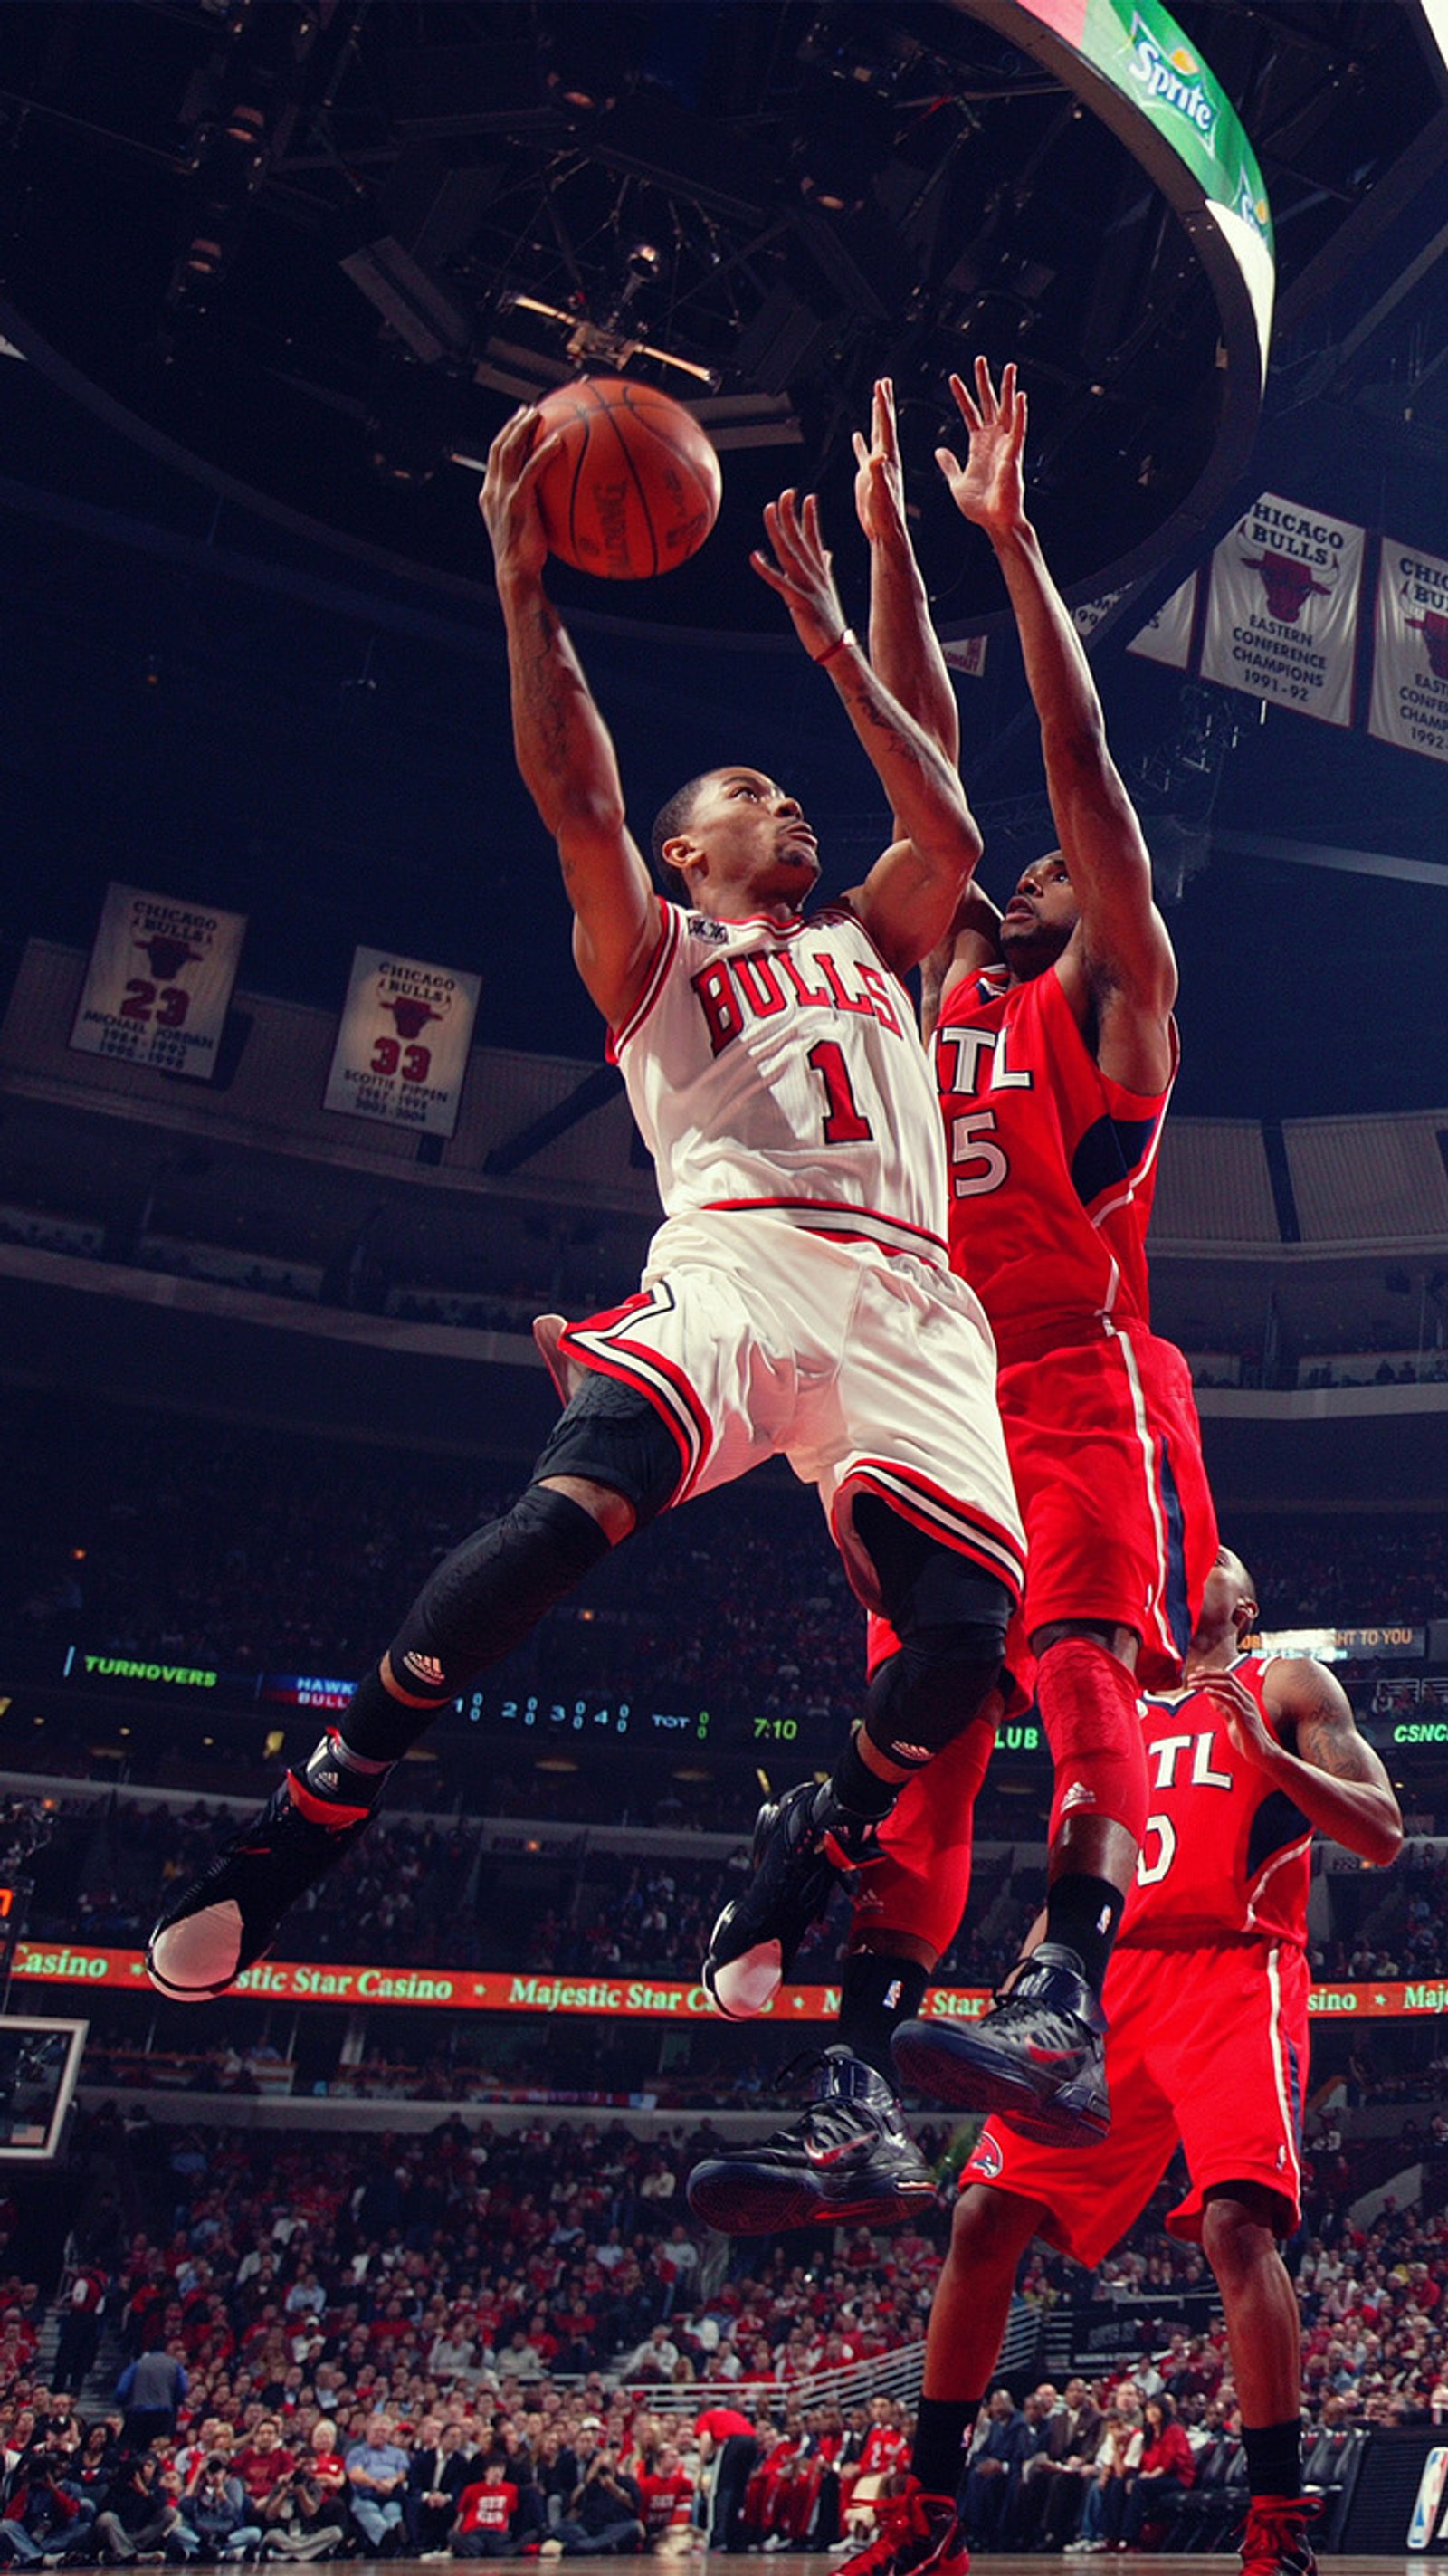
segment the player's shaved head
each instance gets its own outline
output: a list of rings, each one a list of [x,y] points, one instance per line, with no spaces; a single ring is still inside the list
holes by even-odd
[[[655,815],[650,838],[650,851],[655,873],[664,892],[671,900],[687,905],[693,901],[687,878],[666,860],[663,854],[666,844],[687,831],[699,795],[716,773],[700,773],[675,791]]]
[[[1258,1610],[1259,1605],[1256,1587],[1250,1573],[1241,1557],[1225,1544],[1219,1550],[1219,1557],[1225,1569],[1254,1613]]]

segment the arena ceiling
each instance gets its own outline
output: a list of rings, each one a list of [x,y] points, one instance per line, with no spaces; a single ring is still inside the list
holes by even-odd
[[[563,959],[557,887],[508,755],[497,634],[467,468],[517,394],[550,380],[576,332],[639,338],[711,376],[730,502],[698,565],[637,595],[644,626],[685,625],[690,643],[613,630],[617,598],[562,580],[644,820],[681,772],[748,749],[803,790],[843,883],[869,861],[879,826],[864,770],[842,767],[834,704],[788,654],[743,561],[760,497],[786,478],[820,482],[851,606],[864,607],[850,524],[848,440],[879,367],[900,379],[922,545],[941,622],[969,627],[1000,607],[989,554],[937,505],[926,455],[941,429],[943,374],[979,349],[1020,358],[1034,403],[1033,503],[1062,576],[1081,587],[1170,522],[1211,444],[1212,300],[1181,230],[1132,160],[1039,65],[945,0],[610,6],[463,0],[258,0],[249,12],[202,0],[36,0],[0,14],[0,296],[33,363],[0,368],[0,495],[10,541],[0,767],[10,822],[3,923],[85,941],[108,875],[205,894],[251,914],[247,979],[330,1001],[356,937],[483,967],[491,1039],[582,1054],[594,1043],[586,1004],[535,959]],[[1178,885],[1189,1108],[1267,1114],[1443,1101],[1444,893],[1254,854],[1253,834],[1431,858],[1441,851],[1437,766],[1240,700],[1212,705],[1106,646],[1100,660],[1116,747],[1161,839],[1206,872]],[[1257,447],[1222,516],[1265,483],[1448,549],[1448,120],[1426,13],[1412,0],[1180,0],[1176,14],[1237,105],[1262,164],[1277,234],[1279,318]],[[961,682],[968,763],[1000,883],[1046,830],[1014,656],[993,637],[986,680]]]

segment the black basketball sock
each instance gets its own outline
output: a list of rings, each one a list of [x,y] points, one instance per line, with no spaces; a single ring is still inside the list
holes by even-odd
[[[911,2468],[927,2495],[955,2497],[965,2468],[965,2448],[979,2410],[980,2400],[936,2400],[921,2396],[918,2405]]]
[[[295,1766],[289,1774],[293,1803],[313,1822],[338,1828],[355,1823],[374,1808],[394,1763],[356,1755],[337,1730],[327,1730],[303,1765]]]
[[[1064,1872],[1050,1885],[1044,1939],[1073,1950],[1080,1957],[1086,1980],[1099,1996],[1124,1904],[1124,1895],[1106,1880],[1076,1872]]]
[[[851,1735],[836,1765],[832,1777],[820,1794],[821,1799],[833,1801],[853,1822],[881,1822],[892,1812],[904,1783],[885,1779],[862,1759],[855,1735]],[[823,1823],[830,1821],[826,1808],[817,1806],[815,1811]]]
[[[1253,2496],[1296,2497],[1302,2494],[1303,2480],[1301,2419],[1295,2418],[1263,2428],[1243,2426],[1242,2435],[1249,2490]]]
[[[890,2049],[890,2039],[901,2021],[912,2018],[919,2010],[929,1981],[929,1971],[917,1961],[862,1948],[847,1955],[842,1972],[839,2038],[852,2054],[868,2063],[895,2090],[897,2086]]]

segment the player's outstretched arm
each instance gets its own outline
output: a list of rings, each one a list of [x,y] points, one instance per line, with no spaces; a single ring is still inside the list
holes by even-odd
[[[1111,1069],[1132,1088],[1155,1090],[1169,1078],[1171,1051],[1167,1024],[1176,993],[1176,968],[1169,937],[1152,895],[1150,860],[1138,817],[1108,750],[1101,705],[1086,655],[1026,513],[1022,462],[1028,411],[1012,364],[1005,367],[998,393],[984,358],[976,363],[974,393],[956,376],[950,385],[971,439],[965,466],[945,449],[936,458],[961,513],[984,530],[994,547],[1009,592],[1040,727],[1048,793],[1080,908],[1082,957],[1095,983],[1125,998],[1132,1007],[1140,1066]]]
[[[806,651],[827,669],[884,790],[902,834],[848,898],[891,966],[900,973],[916,965],[945,936],[981,849],[980,838],[953,765],[876,675],[845,622],[820,532],[817,501],[788,490],[763,514],[773,558],[756,549],[751,559],[756,571],[783,600]]]
[[[1294,1754],[1276,1740],[1252,1694],[1231,1672],[1200,1675],[1199,1684],[1220,1706],[1234,1748],[1264,1771],[1314,1826],[1373,1865],[1386,1865],[1396,1857],[1403,1839],[1401,1811],[1382,1761],[1357,1729],[1350,1701],[1328,1668],[1309,1659],[1279,1658],[1265,1669],[1262,1692],[1273,1722],[1293,1727],[1297,1749]]]
[[[951,763],[958,768],[960,743],[959,712],[950,676],[930,615],[928,596],[909,531],[892,380],[882,377],[874,387],[869,441],[857,432],[853,441],[857,467],[855,494],[857,514],[870,551],[870,662],[888,689],[912,715]]]
[[[855,433],[857,515],[871,552],[870,662],[879,677],[958,771],[960,742],[959,712],[951,679],[930,617],[928,597],[909,532],[893,387],[887,377],[874,387],[870,439]],[[946,989],[958,973],[968,973],[998,959],[999,912],[972,877],[943,941],[922,960],[921,1024],[927,1039],[932,1033]],[[896,816],[896,837],[905,837]]]
[[[526,409],[513,417],[490,448],[480,504],[494,550],[495,575],[507,635],[515,748],[519,769],[545,825],[556,839],[566,891],[574,912],[574,955],[587,991],[612,1027],[627,1020],[641,993],[659,933],[659,912],[645,863],[628,830],[615,751],[569,638],[542,585],[547,549],[537,503],[537,480],[548,442],[536,442],[537,415]]]

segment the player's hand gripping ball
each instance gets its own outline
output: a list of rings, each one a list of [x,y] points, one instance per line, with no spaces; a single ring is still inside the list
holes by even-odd
[[[538,482],[539,509],[550,552],[576,568],[612,580],[642,580],[682,564],[704,543],[717,518],[723,488],[718,458],[705,432],[683,407],[649,384],[615,377],[593,377],[559,387],[539,404],[536,438],[555,442]]]

